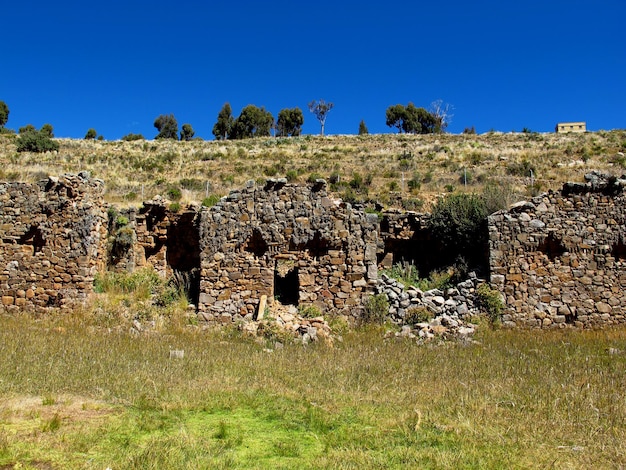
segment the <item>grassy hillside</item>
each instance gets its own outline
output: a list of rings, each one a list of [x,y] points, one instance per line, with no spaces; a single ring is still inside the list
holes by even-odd
[[[222,195],[252,179],[260,182],[270,177],[286,177],[292,181],[305,181],[310,178],[322,177],[333,183],[333,193],[348,200],[375,201],[387,206],[402,205],[409,209],[426,209],[438,194],[454,191],[480,192],[490,182],[506,189],[512,200],[552,188],[558,188],[567,180],[580,181],[584,172],[595,169],[621,174],[626,166],[626,130],[580,134],[492,133],[480,135],[385,135],[281,138],[269,138],[233,141],[198,141],[186,142],[164,141],[92,141],[61,139],[59,152],[40,154],[16,153],[15,136],[0,135],[0,180],[36,181],[49,175],[85,170],[106,181],[108,202],[135,205],[158,194],[176,197],[179,189],[183,202],[201,201],[208,195]],[[532,188],[530,170],[535,175]]]

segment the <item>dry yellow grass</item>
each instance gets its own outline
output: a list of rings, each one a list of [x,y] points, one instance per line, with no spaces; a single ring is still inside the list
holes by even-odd
[[[163,141],[92,141],[61,139],[59,152],[41,154],[17,153],[13,136],[0,136],[0,180],[36,181],[49,175],[85,170],[106,182],[108,202],[134,205],[158,194],[165,195],[172,186],[181,190],[184,202],[200,202],[209,194],[223,195],[252,179],[260,183],[269,177],[282,177],[301,182],[316,176],[339,182],[331,187],[336,195],[358,200],[380,202],[387,207],[399,204],[399,198],[425,202],[427,206],[437,195],[454,190],[480,192],[488,182],[509,186],[516,197],[525,197],[540,191],[559,188],[564,181],[580,181],[583,173],[595,169],[621,175],[626,165],[626,130],[578,134],[493,133],[480,135],[400,135],[392,134],[361,136],[302,137],[285,139],[265,138],[236,141],[199,141],[185,142]],[[535,185],[531,187],[531,168]]]
[[[412,341],[384,340],[380,328],[351,332],[333,348],[320,344],[306,346],[291,344],[273,352],[226,329],[202,331],[176,326],[156,334],[135,335],[100,324],[98,317],[75,315],[34,318],[0,316],[0,468],[192,468],[560,468],[564,469],[623,468],[626,463],[626,380],[626,332],[622,329],[602,331],[555,331],[541,332],[480,330],[479,343],[418,346]],[[185,349],[184,359],[169,359],[169,348]]]

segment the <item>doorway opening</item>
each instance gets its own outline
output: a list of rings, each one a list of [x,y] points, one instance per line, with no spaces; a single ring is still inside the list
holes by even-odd
[[[274,279],[274,292],[276,299],[284,305],[291,305],[298,306],[299,300],[299,283],[298,268],[294,260],[287,259],[278,259],[276,261]]]

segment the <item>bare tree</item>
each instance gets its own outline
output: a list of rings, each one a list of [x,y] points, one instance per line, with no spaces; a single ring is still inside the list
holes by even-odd
[[[439,99],[430,103],[429,111],[439,122],[440,131],[444,133],[448,126],[452,121],[454,106],[447,103],[443,103],[443,100]]]
[[[335,105],[331,102],[327,102],[321,98],[319,101],[313,100],[308,105],[309,109],[317,118],[321,125],[321,135],[324,136],[325,123],[328,113]]]

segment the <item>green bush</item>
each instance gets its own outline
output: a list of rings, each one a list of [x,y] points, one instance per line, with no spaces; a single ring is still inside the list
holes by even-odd
[[[349,183],[349,186],[355,190],[359,191],[359,190],[363,189],[363,177],[358,173],[354,173],[352,178]]]
[[[121,227],[120,228],[125,226],[128,225],[129,221],[128,218],[122,215],[118,215],[120,216],[117,216],[115,222],[117,227]]]
[[[368,297],[365,302],[365,309],[362,321],[367,324],[383,324],[389,312],[389,303],[386,294],[378,294],[373,296]]]
[[[307,182],[310,183],[315,183],[315,181],[322,178],[322,176],[318,173],[311,173],[307,179]]]
[[[198,191],[202,190],[204,186],[203,181],[200,180],[195,178],[182,178],[179,182],[180,186],[184,189]]]
[[[529,177],[532,170],[536,177],[536,170],[534,166],[530,161],[524,159],[518,163],[514,162],[507,165],[506,170],[509,175],[523,177]]]
[[[298,310],[298,313],[301,317],[306,318],[313,318],[322,316],[321,312],[316,306],[312,305],[308,305],[306,306],[300,306]]]
[[[413,176],[407,183],[407,185],[410,191],[419,191],[421,184],[420,179],[420,175],[416,173]]]
[[[422,199],[416,198],[403,198],[401,202],[403,209],[404,209],[408,211],[414,211],[416,212],[421,211],[424,205],[424,201]]]
[[[420,323],[426,323],[434,318],[434,314],[424,306],[414,307],[408,309],[404,319],[404,323],[408,325],[414,325]]]
[[[220,196],[215,194],[211,194],[211,195],[207,197],[202,200],[202,205],[206,207],[211,207],[218,203],[219,202],[221,198]]]
[[[491,288],[488,284],[484,283],[477,288],[476,295],[477,303],[480,309],[486,313],[487,317],[493,325],[500,321],[500,317],[504,308],[504,304],[500,292]]]
[[[136,134],[130,133],[124,136],[123,136],[121,140],[126,141],[132,141],[141,140],[145,140],[144,136],[141,134]]]
[[[29,130],[20,134],[16,141],[17,151],[20,152],[30,152],[41,153],[49,151],[57,151],[59,148],[59,143],[54,141],[46,134],[38,131]]]
[[[485,203],[487,213],[490,214],[500,210],[507,209],[509,205],[519,200],[521,196],[518,195],[510,184],[499,182],[493,182],[489,181],[483,188],[482,197]]]
[[[175,187],[170,187],[166,192],[167,197],[171,199],[172,200],[177,201],[181,199],[182,197],[182,193],[180,189]]]
[[[433,209],[430,220],[430,226],[434,239],[439,241],[446,259],[442,260],[448,265],[453,263],[458,257],[466,258],[471,267],[480,269],[485,267],[488,237],[487,222],[488,212],[484,200],[481,196],[473,194],[450,194],[437,202]]]

